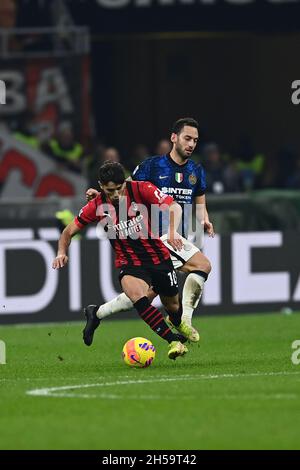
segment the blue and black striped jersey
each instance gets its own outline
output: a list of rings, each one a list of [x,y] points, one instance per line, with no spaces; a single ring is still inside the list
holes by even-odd
[[[134,180],[145,181],[149,181],[159,188],[165,193],[171,195],[184,209],[184,205],[188,205],[188,210],[184,210],[184,217],[182,231],[183,236],[187,237],[188,233],[188,222],[190,210],[195,197],[203,195],[206,189],[205,173],[202,165],[196,163],[190,159],[184,164],[180,165],[174,162],[170,155],[163,155],[151,157],[142,162],[134,171],[132,176]],[[166,213],[163,220],[160,229],[160,234],[166,233],[168,221]]]

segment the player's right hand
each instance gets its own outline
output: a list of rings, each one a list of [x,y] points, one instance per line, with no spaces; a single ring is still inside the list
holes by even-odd
[[[176,251],[181,251],[183,247],[183,242],[179,234],[177,233],[176,232],[174,236],[170,236],[169,234],[167,241],[170,246]]]
[[[67,264],[68,260],[68,256],[66,255],[59,255],[53,260],[52,267],[54,269],[58,269],[63,267]]]
[[[99,193],[96,189],[92,188],[89,188],[86,192],[86,200],[89,201],[95,198]]]

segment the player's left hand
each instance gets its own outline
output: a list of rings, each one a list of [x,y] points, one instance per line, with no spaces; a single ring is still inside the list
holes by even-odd
[[[212,223],[211,223],[208,219],[204,221],[204,229],[210,237],[214,237],[215,235],[215,233],[214,228]]]

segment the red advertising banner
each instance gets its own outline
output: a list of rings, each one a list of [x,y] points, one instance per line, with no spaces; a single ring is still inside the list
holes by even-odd
[[[67,123],[73,130],[75,141],[83,145],[90,139],[90,90],[89,57],[80,55],[61,58],[41,59],[37,58],[13,60],[1,60],[0,83],[5,83],[5,103],[0,105],[0,178],[1,198],[24,197],[46,197],[53,194],[63,196],[75,196],[85,190],[87,185],[85,178],[81,176],[79,172],[69,171],[67,167],[54,160],[45,152],[40,150],[55,134],[62,123]],[[24,127],[29,124],[34,128],[33,139],[39,143],[33,142],[24,135]]]
[[[87,187],[87,180],[82,176],[70,171],[64,170],[61,166],[41,152],[15,139],[8,133],[0,130],[0,186],[1,190],[0,197],[4,199],[21,198],[47,197],[52,195],[69,197],[78,195],[82,196]]]
[[[89,56],[71,56],[63,58],[37,59],[21,59],[14,61],[1,60],[0,81],[4,82],[6,87],[6,104],[0,107],[0,122],[18,129],[23,115],[29,112],[36,122],[46,123],[51,133],[63,119],[71,122],[76,135],[76,139],[83,143],[90,137],[90,85]]]

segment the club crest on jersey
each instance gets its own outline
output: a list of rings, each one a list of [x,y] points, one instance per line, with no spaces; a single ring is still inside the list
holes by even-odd
[[[197,183],[197,179],[196,175],[192,173],[193,174],[189,175],[189,180],[190,184],[195,185]]]
[[[131,207],[132,211],[137,212],[139,208],[137,203],[133,201],[131,204]]]
[[[184,177],[183,174],[184,173],[180,173],[176,172],[175,175],[175,179],[177,183],[181,183],[182,182]]]

